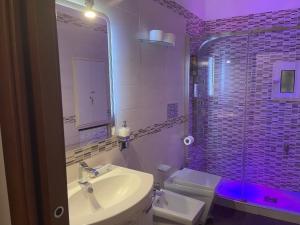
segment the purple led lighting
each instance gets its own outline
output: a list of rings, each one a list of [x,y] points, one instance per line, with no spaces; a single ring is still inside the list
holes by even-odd
[[[253,1],[245,0],[228,0],[224,1],[216,0],[203,0],[199,1],[183,0],[175,0],[180,4],[194,13],[204,20],[212,20],[232,17],[253,14],[265,12],[275,11],[279,11],[279,10],[296,8],[300,7],[300,0],[263,0],[265,1],[259,0],[251,0]]]
[[[246,183],[242,183],[241,181],[236,181],[223,179],[217,189],[217,195],[224,198],[233,200],[238,201],[245,201],[249,204],[258,205],[263,207],[272,208],[295,213],[300,213],[300,193],[282,190],[271,188],[263,185]]]

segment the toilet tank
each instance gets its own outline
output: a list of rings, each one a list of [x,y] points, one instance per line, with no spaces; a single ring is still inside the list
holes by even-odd
[[[205,172],[197,171],[186,168],[177,171],[170,176],[164,183],[165,188],[168,188],[175,189],[182,192],[186,192],[186,194],[197,195],[205,195],[210,196],[214,195],[216,188],[218,185],[221,179],[221,177],[216,175],[210,174]]]

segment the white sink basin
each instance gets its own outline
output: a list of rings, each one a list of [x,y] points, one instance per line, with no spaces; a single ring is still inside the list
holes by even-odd
[[[124,217],[129,217],[133,214],[143,210],[149,204],[148,197],[151,192],[153,184],[153,176],[145,173],[121,167],[112,166],[112,171],[90,180],[89,181],[92,185],[93,193],[89,193],[80,186],[77,181],[74,182],[68,185],[69,216],[71,225],[94,224],[94,225],[111,224],[112,220],[115,224],[116,220],[124,221]]]

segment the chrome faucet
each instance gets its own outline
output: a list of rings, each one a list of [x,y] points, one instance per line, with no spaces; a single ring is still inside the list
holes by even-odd
[[[92,194],[94,191],[92,184],[89,182],[87,182],[83,184],[80,184],[83,190],[85,190],[87,193]]]
[[[91,174],[90,175],[91,178],[96,177],[100,175],[98,171],[96,169],[89,167],[87,163],[83,161],[81,162],[79,162],[79,176],[78,180],[79,184],[87,184],[88,182],[88,177],[84,175],[86,174],[85,173]]]

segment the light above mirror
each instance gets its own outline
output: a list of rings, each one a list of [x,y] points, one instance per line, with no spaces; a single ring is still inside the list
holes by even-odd
[[[94,2],[93,0],[85,0],[85,8],[86,6],[84,14],[85,16],[86,17],[90,19],[94,19],[96,17],[96,13],[94,12],[92,8],[93,8]]]
[[[85,17],[86,17],[90,19],[94,19],[96,17],[96,13],[95,12],[91,10],[88,10],[84,12]]]

